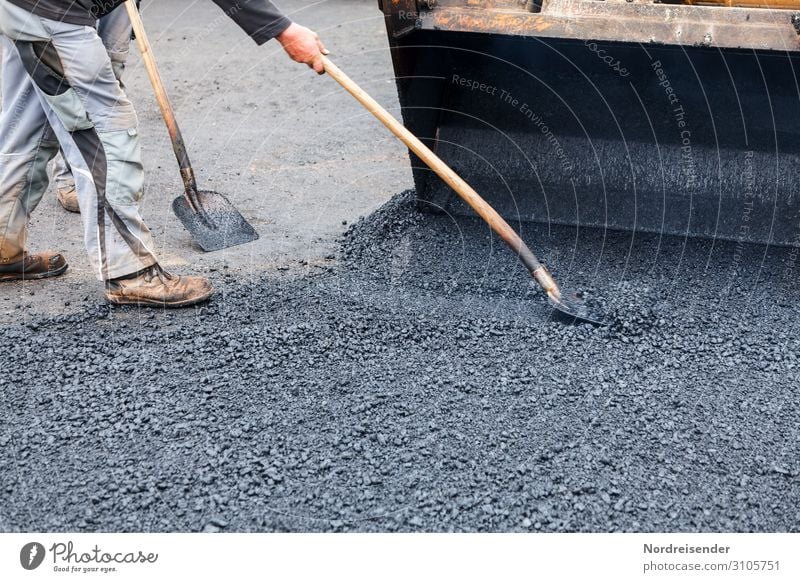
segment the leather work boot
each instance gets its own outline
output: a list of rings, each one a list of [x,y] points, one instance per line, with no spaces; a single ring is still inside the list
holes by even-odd
[[[76,213],[80,212],[78,201],[77,193],[74,183],[73,185],[61,188],[57,188],[57,199],[63,208],[70,212]]]
[[[120,305],[132,305],[162,307],[184,307],[193,305],[209,299],[215,291],[207,278],[194,276],[181,276],[171,275],[157,264],[129,276],[110,280],[106,284],[105,298],[110,303]]]
[[[64,256],[54,251],[45,251],[45,252],[34,254],[24,253],[18,261],[7,263],[0,262],[0,282],[7,281],[40,279],[58,276],[62,274],[67,270],[68,266]]]

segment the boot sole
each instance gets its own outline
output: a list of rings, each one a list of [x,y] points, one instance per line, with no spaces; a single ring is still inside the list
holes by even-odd
[[[214,293],[213,288],[210,292],[200,297],[170,302],[144,298],[121,297],[105,294],[106,301],[112,304],[121,306],[130,305],[150,307],[171,308],[178,308],[192,306],[207,301]]]
[[[61,275],[67,270],[68,266],[66,263],[64,266],[54,271],[50,271],[43,273],[30,274],[22,273],[8,273],[0,274],[0,282],[24,280],[36,280],[54,277]]]

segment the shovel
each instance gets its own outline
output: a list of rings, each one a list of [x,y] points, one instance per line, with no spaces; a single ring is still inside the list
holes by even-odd
[[[258,239],[258,235],[254,229],[224,195],[211,191],[198,191],[196,180],[188,155],[185,143],[175,117],[173,109],[162,80],[138,10],[134,0],[126,0],[126,6],[143,60],[171,139],[185,189],[184,194],[173,201],[172,208],[183,225],[203,251],[209,252],[246,243]]]
[[[605,317],[598,307],[591,306],[585,301],[582,292],[559,289],[558,285],[549,272],[510,225],[468,184],[431,150],[353,81],[327,57],[323,56],[325,71],[377,118],[461,197],[491,228],[511,249],[546,293],[551,306],[572,321],[588,322],[597,325],[603,325]]]

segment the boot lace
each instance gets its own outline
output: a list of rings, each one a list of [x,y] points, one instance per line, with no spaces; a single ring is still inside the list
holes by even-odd
[[[171,274],[166,271],[157,263],[147,268],[142,274],[146,282],[150,283],[153,279],[158,278],[162,283],[166,284],[166,282],[175,278]]]

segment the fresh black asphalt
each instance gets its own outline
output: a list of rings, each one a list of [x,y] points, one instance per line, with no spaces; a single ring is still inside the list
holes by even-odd
[[[171,312],[96,305],[74,315],[27,317],[24,324],[3,327],[0,384],[0,531],[800,531],[800,320],[797,251],[737,244],[521,224],[524,237],[562,283],[583,289],[609,310],[609,326],[570,325],[558,320],[515,257],[477,220],[416,212],[412,193],[405,193],[349,230],[336,266],[299,277],[269,275],[249,284],[215,272],[218,295],[205,307]]]

